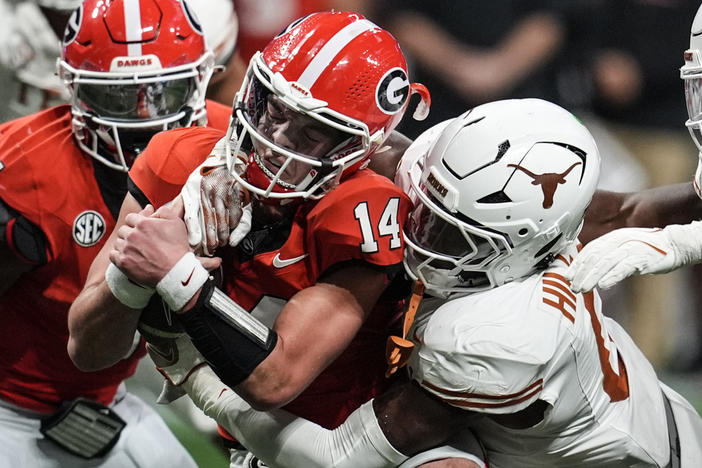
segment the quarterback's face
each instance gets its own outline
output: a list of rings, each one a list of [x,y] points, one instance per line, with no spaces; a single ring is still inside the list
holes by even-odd
[[[343,133],[327,126],[311,117],[301,114],[290,109],[276,95],[270,94],[267,99],[265,110],[257,126],[258,132],[274,144],[299,154],[318,159],[322,158],[341,142],[343,138]],[[261,158],[263,163],[269,171],[276,175],[288,157],[277,153],[272,147],[256,142],[255,147],[256,152]],[[287,183],[295,185],[308,175],[311,169],[310,165],[296,160],[291,160],[281,175],[281,180]]]

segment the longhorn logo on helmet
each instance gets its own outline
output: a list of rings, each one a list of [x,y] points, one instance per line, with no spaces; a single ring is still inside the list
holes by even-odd
[[[555,193],[558,185],[566,182],[565,176],[574,168],[582,163],[577,161],[562,173],[552,173],[536,174],[521,166],[516,164],[508,164],[508,167],[513,167],[522,171],[522,172],[533,178],[532,185],[540,185],[544,196],[542,207],[546,209],[552,207]]]

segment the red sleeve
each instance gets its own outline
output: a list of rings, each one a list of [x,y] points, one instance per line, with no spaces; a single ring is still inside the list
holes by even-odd
[[[354,260],[361,260],[384,268],[402,263],[404,243],[402,232],[411,204],[409,198],[389,180],[368,170],[363,170],[353,177],[343,182],[334,190],[321,199],[308,215],[308,245],[313,246],[311,255],[316,256],[311,260],[317,263],[320,272],[324,272],[334,264]]]
[[[232,113],[232,107],[224,105],[220,103],[210,100],[206,100],[206,108],[208,120],[207,126],[221,130],[226,131],[229,125],[229,118]]]
[[[145,150],[136,160],[129,173],[130,179],[156,209],[177,196],[189,175],[210,153],[216,142],[224,136],[223,131],[207,127],[190,127],[161,132],[153,137]]]

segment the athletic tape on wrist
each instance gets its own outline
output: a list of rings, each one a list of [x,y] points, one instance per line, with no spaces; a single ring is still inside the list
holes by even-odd
[[[112,263],[110,263],[105,273],[105,280],[114,297],[127,307],[139,310],[145,308],[155,291],[153,288],[140,285],[131,281],[121,270]]]
[[[156,286],[156,290],[166,303],[174,312],[182,309],[208,279],[209,274],[192,252],[188,252],[183,256],[159,282]]]

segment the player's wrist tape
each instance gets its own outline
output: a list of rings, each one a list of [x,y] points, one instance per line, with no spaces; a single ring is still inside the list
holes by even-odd
[[[139,310],[145,308],[155,291],[153,288],[140,285],[132,281],[117,267],[112,263],[110,263],[105,273],[105,280],[114,297],[127,307]]]
[[[159,282],[156,286],[156,290],[171,310],[176,311],[180,310],[188,303],[203,284],[207,281],[209,274],[192,252],[188,252],[179,260]]]
[[[277,334],[255,318],[220,290],[214,286],[214,280],[210,279],[204,285],[194,308],[178,316],[193,343],[205,358],[210,366],[226,385],[233,387],[245,380],[253,371],[273,350],[277,342]]]

